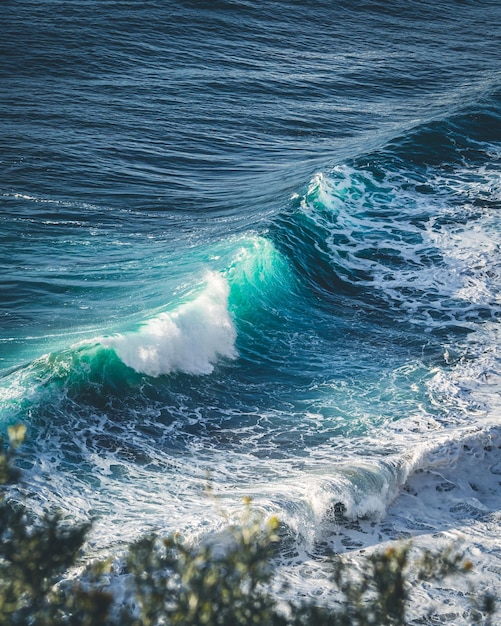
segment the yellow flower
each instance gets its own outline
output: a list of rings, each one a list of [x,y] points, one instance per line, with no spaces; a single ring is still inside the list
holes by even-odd
[[[12,446],[16,448],[21,445],[24,440],[26,432],[26,426],[23,424],[16,424],[8,427],[8,434],[9,440]]]

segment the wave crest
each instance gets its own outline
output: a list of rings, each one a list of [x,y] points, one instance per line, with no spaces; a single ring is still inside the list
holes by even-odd
[[[219,274],[211,273],[206,276],[206,287],[195,299],[181,305],[175,310],[162,313],[147,322],[135,332],[114,335],[102,341],[103,345],[113,348],[121,360],[136,371],[155,377],[177,371],[192,374],[207,374],[213,371],[215,363],[219,357],[234,359],[237,355],[235,345],[236,331],[228,309],[229,287],[225,279]]]

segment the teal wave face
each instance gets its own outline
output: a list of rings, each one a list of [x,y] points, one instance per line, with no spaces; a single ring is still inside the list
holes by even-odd
[[[235,311],[239,319],[252,314],[260,309],[274,311],[287,308],[287,301],[292,299],[296,291],[294,277],[289,268],[286,260],[266,236],[262,236],[247,239],[236,253],[234,259],[230,265],[224,272],[230,284],[230,305]]]
[[[66,402],[75,403],[75,407],[88,405],[88,411],[93,407],[105,407],[109,399],[121,396],[125,389],[136,386],[139,379],[123,363],[112,350],[96,342],[83,342],[61,351],[50,353],[36,359],[29,364],[14,370],[0,379],[0,416],[3,424],[26,420],[38,408],[45,406],[54,409],[54,421],[64,426],[64,420],[56,407]]]

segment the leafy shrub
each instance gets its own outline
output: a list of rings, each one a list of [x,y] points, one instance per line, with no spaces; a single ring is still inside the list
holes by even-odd
[[[276,600],[265,591],[265,585],[270,581],[272,574],[270,559],[279,536],[275,533],[279,522],[274,517],[263,525],[259,519],[248,520],[243,526],[229,528],[225,538],[226,546],[222,549],[213,543],[208,543],[196,548],[188,547],[180,540],[172,538],[162,540],[154,536],[146,537],[130,547],[126,565],[133,576],[137,598],[140,606],[140,616],[128,622],[134,626],[151,626],[163,623],[190,626],[212,625],[216,626],[259,626],[264,624],[283,625],[287,623],[284,617],[278,613]]]
[[[117,600],[110,591],[105,591],[104,574],[110,570],[106,562],[95,562],[75,579],[72,572],[81,555],[89,524],[66,525],[58,514],[35,517],[25,505],[15,502],[7,497],[7,485],[20,479],[13,462],[15,451],[24,438],[24,426],[9,428],[10,447],[0,442],[0,626],[252,626],[404,626],[412,576],[422,580],[438,581],[451,574],[465,574],[473,566],[451,547],[437,554],[426,550],[418,560],[410,560],[410,544],[403,544],[366,557],[361,574],[356,575],[347,560],[340,556],[332,561],[332,582],[340,597],[339,606],[323,606],[309,602],[298,603],[277,600],[268,590],[273,576],[273,558],[279,543],[279,521],[275,518],[265,521],[254,515],[248,500],[246,518],[241,526],[230,526],[222,536],[210,538],[198,547],[191,547],[177,537],[161,538],[155,535],[146,536],[129,547],[125,561],[125,572],[131,580],[132,595],[126,606],[116,608]],[[472,618],[488,624],[495,610],[494,599],[488,595],[473,598]]]
[[[21,625],[52,626],[59,624],[94,626],[105,623],[112,597],[97,588],[85,589],[83,583],[78,581],[70,585],[61,585],[61,581],[67,577],[69,569],[77,562],[90,524],[70,525],[64,524],[58,514],[35,517],[26,507],[7,498],[4,486],[19,479],[19,472],[13,465],[14,452],[24,437],[25,428],[18,426],[9,428],[10,447],[0,452],[0,528],[0,625],[10,626]]]

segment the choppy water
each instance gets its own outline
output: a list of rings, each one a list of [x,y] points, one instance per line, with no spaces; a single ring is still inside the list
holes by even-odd
[[[194,539],[221,527],[242,509],[241,496],[252,496],[257,509],[278,514],[290,534],[281,572],[306,594],[321,595],[325,586],[324,550],[357,551],[405,535],[430,548],[461,536],[485,590],[495,591],[501,575],[499,540],[501,455],[499,314],[500,310],[501,100],[499,2],[311,2],[199,1],[147,2],[33,0],[4,3],[0,17],[0,290],[0,417],[4,425],[22,420],[30,429],[22,460],[28,489],[37,507],[61,506],[69,515],[96,519],[89,547],[106,550],[151,528],[180,531]],[[466,604],[460,588],[419,591],[416,614],[435,601],[445,620],[460,624]],[[206,494],[207,475],[220,501],[217,505]]]

